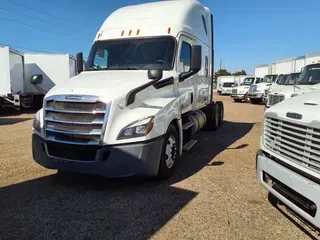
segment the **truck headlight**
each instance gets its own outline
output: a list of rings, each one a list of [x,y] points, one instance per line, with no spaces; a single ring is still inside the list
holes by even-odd
[[[153,117],[146,117],[148,118],[141,119],[134,122],[129,125],[121,130],[119,134],[117,139],[125,139],[138,137],[142,137],[147,135],[152,129],[154,124]]]
[[[40,116],[40,114],[41,110],[37,111],[37,112],[33,120],[33,129],[40,133],[41,131]]]

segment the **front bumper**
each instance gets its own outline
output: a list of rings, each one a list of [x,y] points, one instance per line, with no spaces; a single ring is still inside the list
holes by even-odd
[[[320,214],[318,210],[313,217],[295,203],[288,198],[284,196],[281,192],[276,190],[264,181],[265,177],[263,177],[267,174],[288,188],[296,192],[296,197],[298,197],[298,194],[311,201],[316,205],[319,210],[320,204],[320,185],[317,183],[308,179],[292,170],[285,167],[281,165],[275,161],[263,155],[262,151],[258,151],[256,159],[257,176],[260,183],[271,193],[275,196],[283,203],[293,210],[302,217],[316,227],[320,229]]]
[[[262,99],[263,97],[263,93],[249,93],[247,94],[248,98],[253,99]]]
[[[56,169],[68,172],[72,172],[99,175],[109,178],[123,177],[136,175],[149,176],[156,176],[158,173],[160,159],[163,143],[163,137],[150,142],[138,143],[119,145],[94,147],[85,145],[62,144],[46,141],[34,133],[32,139],[32,145],[33,157],[36,162],[46,168],[52,169]],[[70,160],[65,157],[61,157],[62,154],[67,157],[73,154],[83,160]],[[92,159],[89,158],[93,155]]]
[[[245,95],[246,94],[231,94],[231,97],[234,99],[239,99],[243,100]]]

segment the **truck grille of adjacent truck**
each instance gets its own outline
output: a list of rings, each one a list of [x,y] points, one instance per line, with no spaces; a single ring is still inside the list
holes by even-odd
[[[312,128],[303,125],[281,120],[273,118],[267,117],[265,120],[264,141],[267,148],[285,158],[289,160],[307,168],[317,173],[320,173],[320,129]]]
[[[63,143],[83,145],[99,145],[101,142],[101,138],[103,131],[107,104],[99,101],[99,100],[86,102],[86,99],[80,102],[63,101],[64,98],[59,97],[59,99],[51,99],[46,101],[44,110],[45,120],[45,131],[46,139],[50,141]]]
[[[273,106],[278,103],[283,101],[285,98],[285,96],[283,95],[279,95],[269,94],[268,97],[268,104],[269,106]]]

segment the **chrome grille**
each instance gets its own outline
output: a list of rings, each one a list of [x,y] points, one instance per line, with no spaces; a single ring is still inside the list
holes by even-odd
[[[295,163],[305,167],[315,172],[320,173],[320,129],[310,128],[306,126],[272,118],[266,118],[265,121],[264,137],[265,145],[267,148],[276,153]]]
[[[54,96],[45,101],[45,129],[46,139],[51,141],[64,143],[98,145],[101,143],[101,137],[103,133],[104,125],[106,116],[107,104],[99,100],[98,97],[89,96],[85,97],[79,101],[74,101],[67,100],[62,96]]]
[[[269,106],[273,106],[278,103],[283,101],[284,99],[285,101],[285,97],[286,96],[282,95],[269,94],[268,97],[268,104]]]
[[[237,94],[237,89],[235,88],[233,88],[232,91],[233,94]]]

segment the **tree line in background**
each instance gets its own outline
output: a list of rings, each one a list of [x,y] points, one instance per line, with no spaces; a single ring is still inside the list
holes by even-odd
[[[246,71],[244,70],[239,71],[232,73],[229,72],[225,69],[221,69],[216,72],[215,73],[215,79],[216,79],[220,76],[232,76],[247,75]]]

